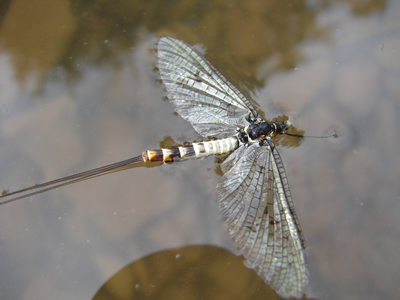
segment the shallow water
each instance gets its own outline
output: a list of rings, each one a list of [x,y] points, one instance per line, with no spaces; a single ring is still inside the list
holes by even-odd
[[[334,299],[397,299],[400,295],[398,284],[400,265],[400,222],[397,216],[400,210],[399,165],[399,139],[396,130],[399,126],[400,41],[398,15],[400,7],[397,1],[363,2],[365,6],[348,5],[334,2],[321,7],[300,2],[290,7],[279,1],[253,1],[251,5],[244,1],[204,5],[183,1],[164,7],[156,2],[123,1],[109,6],[100,1],[90,4],[62,1],[12,1],[2,20],[0,32],[0,187],[14,190],[135,156],[147,149],[156,149],[166,135],[181,143],[201,139],[186,121],[173,114],[173,106],[163,99],[165,94],[154,69],[155,53],[151,50],[158,36],[170,35],[192,44],[202,44],[211,62],[230,80],[255,99],[268,118],[288,114],[290,122],[310,135],[322,135],[338,131],[339,139],[306,139],[297,147],[279,147],[286,169],[292,194],[308,246],[311,277],[307,294],[309,298]],[[149,255],[188,245],[212,245],[234,250],[218,213],[214,193],[218,178],[212,158],[147,169],[133,169],[97,178],[0,207],[0,294],[2,299],[91,299],[105,282],[124,267]],[[239,272],[231,275],[233,281],[255,282]],[[261,282],[248,287],[260,290]]]

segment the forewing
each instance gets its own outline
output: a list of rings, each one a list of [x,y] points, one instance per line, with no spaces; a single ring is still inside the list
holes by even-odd
[[[308,273],[306,264],[305,243],[291,197],[286,176],[280,156],[272,144],[261,146],[257,143],[240,147],[227,158],[221,167],[224,173],[217,187],[217,194],[221,210],[231,235],[239,250],[246,259],[245,263],[247,267],[254,269],[282,298],[301,298],[308,282]]]
[[[166,88],[168,100],[175,105],[177,111],[182,117],[190,122],[199,134],[205,137],[209,136],[219,138],[224,138],[235,134],[238,127],[242,128],[249,124],[246,119],[250,113],[254,118],[257,114],[253,106],[245,96],[218,71],[199,53],[189,45],[179,40],[168,37],[163,37],[159,39],[157,47],[158,59],[158,66],[161,78]]]

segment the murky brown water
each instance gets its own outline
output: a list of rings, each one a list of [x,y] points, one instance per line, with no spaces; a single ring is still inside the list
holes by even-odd
[[[192,44],[201,43],[207,50],[207,57],[230,80],[254,98],[269,118],[286,114],[295,126],[314,136],[338,131],[340,138],[335,140],[305,139],[299,147],[280,147],[296,207],[309,249],[311,277],[307,297],[324,299],[399,299],[398,279],[400,275],[400,185],[399,137],[400,59],[399,1],[367,1],[345,4],[339,1],[321,6],[298,1],[291,5],[281,1],[216,1],[205,4],[201,1],[178,1],[168,5],[157,1],[89,1],[36,1],[16,0],[0,10],[0,188],[16,189],[132,157],[147,149],[155,149],[167,134],[179,142],[201,139],[186,121],[173,114],[173,106],[163,99],[164,92],[154,69],[155,54],[151,49],[158,36],[170,35]],[[214,194],[217,178],[212,158],[149,169],[133,169],[91,180],[0,207],[0,299],[91,299],[105,282],[129,264],[148,262],[149,255],[170,259],[170,248],[181,248],[178,253],[188,253],[189,245],[212,245],[234,250],[219,216]],[[230,278],[213,286],[208,299],[230,298],[231,287],[244,282],[251,297],[264,288],[264,284],[245,272],[217,268],[205,277]],[[158,296],[161,288],[170,299],[197,299],[207,285],[200,275],[185,272],[186,284],[175,286],[161,276],[151,288]],[[154,270],[139,267],[140,280],[153,277]],[[193,255],[189,260],[203,267],[205,255]],[[222,254],[203,247],[211,261]]]

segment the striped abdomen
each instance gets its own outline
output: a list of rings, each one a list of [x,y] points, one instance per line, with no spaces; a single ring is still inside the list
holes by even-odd
[[[239,143],[237,137],[229,137],[229,138],[204,142],[194,143],[190,145],[156,150],[148,150],[143,152],[142,156],[144,162],[156,162],[154,161],[172,162],[175,160],[184,160],[188,159],[206,157],[215,154],[221,154],[228,153],[234,150],[239,147]]]

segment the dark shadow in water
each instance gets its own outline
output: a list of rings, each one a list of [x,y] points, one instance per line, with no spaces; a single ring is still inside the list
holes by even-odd
[[[126,64],[124,57],[132,53],[141,37],[149,32],[157,36],[170,35],[186,41],[190,44],[201,43],[212,54],[207,58],[223,73],[226,68],[231,72],[224,76],[248,95],[256,89],[264,87],[267,78],[277,70],[292,69],[303,59],[298,50],[299,43],[309,40],[329,40],[330,30],[319,25],[317,21],[317,14],[329,7],[329,1],[322,3],[315,2],[311,5],[306,1],[296,1],[287,5],[278,0],[260,1],[251,4],[247,1],[241,0],[230,1],[228,6],[222,1],[211,2],[182,0],[169,2],[161,1],[76,1],[39,5],[21,1],[9,9],[0,41],[4,50],[12,55],[18,81],[25,82],[27,74],[37,73],[41,79],[37,83],[37,89],[49,78],[75,83],[82,77],[83,66],[88,65],[102,67],[108,66],[117,70],[123,68]],[[359,15],[363,15],[383,10],[386,4],[385,0],[348,2],[349,9]],[[260,66],[268,63],[265,73],[260,74]]]
[[[93,300],[120,299],[118,300],[131,299],[223,299],[281,299],[258,277],[255,272],[245,267],[243,263],[243,258],[236,256],[224,249],[213,246],[188,246],[180,248],[162,251],[149,255],[126,266],[109,279],[94,295]]]
[[[0,33],[1,31],[3,22],[8,11],[10,5],[12,1],[10,0],[3,0],[1,1],[0,2]]]

